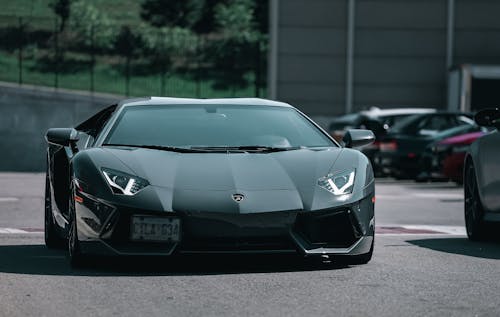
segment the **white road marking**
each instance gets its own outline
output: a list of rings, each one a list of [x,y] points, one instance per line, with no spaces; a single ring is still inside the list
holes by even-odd
[[[376,227],[376,235],[388,236],[407,235],[448,235],[465,236],[466,234],[465,226],[454,226],[432,225],[382,225]],[[43,234],[43,228],[26,229],[7,228],[0,228],[0,234]]]
[[[466,236],[466,230],[464,226],[454,226],[432,225],[382,225],[376,227],[376,236],[387,236],[410,235],[445,235]]]
[[[459,194],[429,193],[411,193],[407,194],[396,194],[392,195],[382,194],[376,194],[376,198],[382,200],[399,200],[406,201],[410,198],[427,198],[443,200],[463,200],[463,194]]]
[[[454,226],[432,225],[404,225],[406,226],[402,226],[407,229],[424,230],[436,231],[452,235],[466,235],[466,231],[465,226]]]
[[[0,197],[0,202],[15,202],[19,200],[19,198],[13,197]]]
[[[38,234],[43,232],[43,229],[30,230],[26,230],[14,228],[0,228],[0,234]]]
[[[462,199],[464,198],[463,194],[454,194],[434,193],[413,193],[412,195],[416,197],[427,198],[446,199]]]

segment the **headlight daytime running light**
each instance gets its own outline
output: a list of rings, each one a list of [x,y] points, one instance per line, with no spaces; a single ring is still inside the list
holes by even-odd
[[[326,176],[318,179],[318,185],[322,188],[337,196],[344,195],[352,193],[354,185],[355,173],[355,169],[351,169],[343,172],[333,174],[329,174]]]
[[[107,182],[110,186],[114,194],[122,194],[128,196],[132,196],[150,184],[148,181],[139,177],[131,175],[121,172],[103,167],[102,172]]]

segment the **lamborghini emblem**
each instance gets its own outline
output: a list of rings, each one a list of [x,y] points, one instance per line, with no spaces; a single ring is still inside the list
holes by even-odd
[[[244,195],[242,194],[233,194],[232,197],[234,201],[238,203],[242,201],[244,199]]]

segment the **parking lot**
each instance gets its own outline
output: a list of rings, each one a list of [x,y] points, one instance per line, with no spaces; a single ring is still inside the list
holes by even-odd
[[[25,315],[55,316],[73,314],[96,315],[201,315],[205,316],[236,315],[374,315],[395,316],[406,315],[493,316],[499,313],[498,301],[500,265],[500,246],[498,242],[474,243],[467,241],[463,227],[463,200],[462,189],[452,183],[418,183],[383,179],[377,179],[376,221],[377,225],[376,247],[373,260],[367,265],[345,267],[334,263],[326,264],[286,256],[231,257],[227,256],[195,257],[180,259],[173,262],[156,259],[109,259],[80,270],[70,269],[64,251],[47,250],[43,244],[43,174],[5,173],[0,176],[0,316]]]

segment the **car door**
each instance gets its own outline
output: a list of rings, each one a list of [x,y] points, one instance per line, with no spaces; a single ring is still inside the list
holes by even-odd
[[[113,113],[117,105],[112,105],[99,112],[76,127],[80,140],[76,143],[69,146],[63,146],[49,143],[47,151],[47,158],[49,178],[51,185],[52,196],[55,207],[64,218],[68,219],[70,174],[70,162],[74,155],[79,151],[92,146],[93,142]]]

